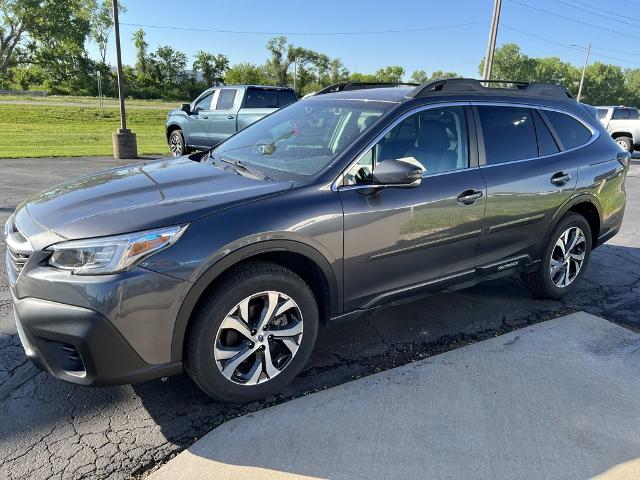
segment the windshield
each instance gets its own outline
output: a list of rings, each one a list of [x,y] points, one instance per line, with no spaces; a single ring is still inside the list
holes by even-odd
[[[239,162],[246,166],[265,173],[268,177],[280,180],[304,180],[322,171],[358,137],[371,127],[376,120],[393,107],[394,103],[358,100],[322,99],[316,98],[298,102],[274,113],[230,138],[213,151],[211,155],[214,161]]]

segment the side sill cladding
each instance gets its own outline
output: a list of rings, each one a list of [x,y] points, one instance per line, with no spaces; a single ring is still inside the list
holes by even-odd
[[[339,315],[341,311],[340,298],[342,298],[341,291],[331,264],[322,254],[312,247],[300,242],[291,240],[269,240],[244,247],[229,254],[213,265],[198,278],[187,294],[181,306],[174,326],[171,349],[171,361],[182,361],[184,340],[190,318],[196,306],[202,295],[213,282],[228,269],[241,262],[261,254],[279,252],[293,252],[304,256],[308,258],[320,267],[327,281],[330,293],[329,316]]]

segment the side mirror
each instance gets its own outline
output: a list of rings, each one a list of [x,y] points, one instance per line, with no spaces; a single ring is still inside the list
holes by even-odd
[[[191,111],[191,105],[188,103],[183,103],[185,104],[181,104],[181,108],[180,109],[187,114],[193,113]]]
[[[419,185],[422,179],[423,169],[416,165],[402,160],[385,160],[380,162],[374,167],[373,176],[374,184],[390,186],[395,186],[414,187]]]

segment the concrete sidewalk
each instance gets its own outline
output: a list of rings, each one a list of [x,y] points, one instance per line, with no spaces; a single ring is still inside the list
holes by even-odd
[[[577,313],[533,326],[365,378],[227,422],[211,432],[150,476],[152,480],[179,479],[366,478],[431,479],[582,479],[594,477],[609,479],[640,479],[640,372],[640,335],[590,314]]]

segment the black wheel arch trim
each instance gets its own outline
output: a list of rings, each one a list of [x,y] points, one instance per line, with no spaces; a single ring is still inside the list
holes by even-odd
[[[166,133],[167,143],[169,140],[170,135],[173,131],[178,130],[182,131],[181,125],[177,123],[173,123],[166,125],[165,131]],[[184,139],[184,135],[183,133],[183,137]]]
[[[340,300],[342,297],[339,283],[329,260],[315,248],[299,241],[293,240],[267,240],[239,248],[226,255],[211,266],[194,282],[184,299],[178,313],[174,327],[171,346],[171,360],[177,362],[182,360],[184,341],[190,318],[196,306],[202,295],[211,284],[216,279],[227,270],[240,262],[261,254],[279,252],[291,252],[305,256],[321,269],[328,283],[330,299],[328,317],[332,317],[342,313]]]
[[[598,238],[602,230],[602,208],[597,197],[591,193],[587,192],[581,192],[569,198],[556,212],[549,225],[545,234],[544,241],[541,245],[541,249],[544,249],[553,231],[560,220],[567,212],[577,205],[583,203],[589,203],[595,207],[598,213],[600,225],[600,232],[592,240],[592,249],[598,245]]]

